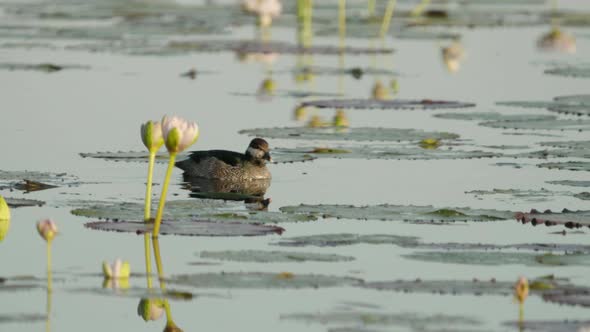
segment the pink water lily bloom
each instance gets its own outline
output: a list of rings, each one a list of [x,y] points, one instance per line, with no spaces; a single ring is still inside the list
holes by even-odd
[[[282,3],[278,0],[244,0],[242,3],[242,8],[246,11],[258,15],[262,26],[269,26],[274,18],[276,18],[281,15],[282,9]]]
[[[165,145],[170,153],[176,153],[181,152],[196,142],[199,135],[199,130],[198,125],[194,122],[189,121],[177,116],[164,116],[161,123]]]
[[[37,230],[40,236],[44,239],[49,242],[52,241],[55,236],[58,232],[57,226],[56,226],[55,222],[50,219],[45,219],[38,222],[37,223]]]

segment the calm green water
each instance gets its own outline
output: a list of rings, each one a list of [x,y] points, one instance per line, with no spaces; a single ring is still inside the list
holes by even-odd
[[[120,257],[130,262],[133,273],[145,273],[143,237],[132,234],[98,232],[83,228],[89,219],[70,215],[71,207],[81,200],[142,202],[147,165],[80,158],[79,152],[143,150],[138,128],[142,122],[173,113],[198,122],[202,134],[193,149],[245,150],[250,138],[237,132],[242,129],[303,125],[291,115],[299,100],[284,96],[261,102],[253,95],[267,75],[268,64],[240,62],[232,52],[186,54],[171,56],[135,56],[112,52],[89,52],[68,47],[90,41],[8,36],[9,26],[109,26],[118,18],[44,19],[8,10],[25,4],[1,2],[0,42],[40,42],[50,47],[0,47],[0,63],[83,65],[90,69],[71,69],[49,74],[37,71],[1,70],[0,169],[46,171],[76,175],[82,184],[25,194],[19,191],[0,191],[3,196],[44,200],[46,206],[12,209],[11,229],[0,245],[0,277],[30,276],[46,278],[45,244],[36,233],[35,222],[49,216],[57,222],[61,233],[53,243],[53,290],[49,325],[46,321],[46,288],[0,291],[0,317],[15,317],[21,314],[41,314],[40,320],[0,324],[0,331],[77,331],[163,331],[165,319],[146,324],[137,314],[138,296],[122,296],[107,290],[98,295],[102,287],[101,263]],[[415,251],[391,245],[358,245],[338,247],[283,248],[272,245],[282,237],[335,233],[390,234],[420,237],[423,242],[540,243],[588,244],[588,232],[560,236],[549,233],[562,228],[530,227],[512,221],[434,226],[393,222],[326,219],[315,222],[281,224],[286,230],[282,236],[223,238],[161,236],[160,242],[165,276],[214,272],[263,272],[346,276],[372,281],[404,279],[443,280],[495,279],[512,282],[522,275],[532,278],[549,274],[571,279],[574,284],[590,286],[589,266],[464,265],[421,262],[401,257]],[[429,330],[458,330],[492,331],[513,330],[501,323],[518,320],[518,307],[510,296],[459,296],[378,291],[349,286],[315,289],[211,289],[173,286],[196,295],[191,301],[170,300],[174,321],[185,331],[209,330],[320,331],[343,327],[382,331]],[[492,196],[475,197],[465,191],[500,189],[540,189],[579,192],[584,189],[546,184],[552,180],[588,180],[588,173],[538,168],[539,159],[494,158],[488,159],[405,161],[389,160],[321,159],[306,163],[270,165],[273,179],[266,196],[273,198],[269,210],[277,211],[281,206],[324,203],[365,205],[386,203],[498,209],[514,211],[588,209],[588,201],[560,195],[537,202],[524,197],[500,200]],[[579,64],[588,61],[590,38],[578,37],[576,54],[540,53],[535,46],[537,39],[550,29],[546,26],[457,29],[466,54],[459,71],[450,75],[442,62],[440,48],[450,42],[387,38],[385,45],[396,50],[394,55],[372,57],[347,55],[342,58],[346,68],[371,65],[399,72],[399,98],[456,100],[477,103],[473,111],[495,111],[507,114],[555,114],[542,110],[499,107],[494,102],[510,100],[549,100],[556,96],[588,93],[588,80],[544,75],[549,63]],[[442,120],[431,115],[448,111],[351,110],[346,112],[352,127],[392,127],[455,132],[472,145],[526,145],[537,151],[539,142],[555,140],[590,140],[589,131],[517,131],[526,135],[504,135],[515,131],[480,127],[476,121]],[[292,78],[297,56],[280,54],[271,69],[279,91],[341,92],[348,97],[368,98],[377,77],[367,75],[361,80],[334,75],[316,76],[313,83],[299,85]],[[320,323],[286,318],[289,314],[344,312],[465,316],[479,321],[474,325],[372,324],[368,322]],[[328,263],[243,263],[199,258],[200,251],[248,249],[332,253],[355,257],[355,261]],[[525,304],[526,320],[588,319],[588,308],[552,304],[532,295]],[[249,39],[257,35],[252,23],[229,28],[230,34],[195,38]],[[272,28],[272,40],[295,42],[296,30],[287,23]],[[181,188],[181,172],[175,169],[168,199],[186,199],[189,193]],[[338,56],[314,55],[314,66],[338,68]],[[297,147],[305,141],[269,139],[270,147]],[[155,191],[158,195],[166,166],[158,163],[155,170]],[[193,67],[206,72],[192,81],[178,76]],[[314,45],[338,45],[338,38],[315,36]],[[590,8],[573,1],[562,1],[561,8],[583,11]],[[129,280],[132,289],[146,287],[145,276],[137,275]],[[349,38],[346,46],[369,47],[369,40]],[[587,28],[563,28],[574,35],[590,35]],[[313,110],[308,112],[330,119],[334,110]],[[522,169],[495,166],[500,162],[522,163]],[[356,14],[365,3],[351,2]],[[534,136],[539,133],[559,135],[555,137]]]

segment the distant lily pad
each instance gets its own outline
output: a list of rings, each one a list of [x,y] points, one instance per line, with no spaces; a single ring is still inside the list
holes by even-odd
[[[590,200],[590,192],[582,192],[574,195],[574,197],[584,200]]]
[[[340,234],[323,234],[288,238],[280,241],[274,244],[281,246],[292,247],[312,246],[325,247],[343,246],[359,244],[392,244],[406,247],[407,246],[414,246],[418,244],[418,237],[381,234],[367,235],[363,235],[344,233]]]
[[[545,109],[560,113],[578,115],[590,115],[590,95],[573,95],[569,96],[562,96],[556,97],[551,101],[516,101],[498,102],[497,105],[527,108],[536,108]]]
[[[542,224],[547,226],[562,225],[568,228],[578,228],[586,226],[590,227],[590,211],[574,211],[564,210],[560,213],[555,213],[548,210],[544,212],[540,212],[536,210],[532,210],[528,213],[517,212],[515,215],[516,220],[525,224],[530,223],[534,226]]]
[[[544,73],[547,74],[566,77],[583,78],[590,78],[590,65],[580,65],[576,66],[571,66],[559,67],[545,70]]]
[[[7,203],[9,207],[15,208],[22,207],[26,207],[41,206],[45,204],[45,202],[38,200],[15,198],[5,197],[6,203]]]
[[[536,260],[538,262],[545,265],[560,266],[568,266],[577,265],[590,266],[590,254],[585,254],[576,253],[572,254],[558,255],[550,254],[542,255],[537,257]]]
[[[460,150],[456,149],[425,149],[415,146],[378,146],[372,145],[359,147],[338,146],[330,148],[309,149],[307,148],[278,148],[275,150],[285,154],[298,155],[309,155],[318,158],[358,159],[384,159],[407,160],[457,159],[467,159],[500,157],[504,155],[498,153],[481,151],[477,150],[473,151]]]
[[[558,180],[554,181],[547,181],[547,183],[558,185],[568,186],[579,187],[590,187],[590,181],[586,181],[580,180],[579,181],[573,180]]]
[[[376,76],[383,75],[396,76],[400,74],[398,72],[386,69],[375,68],[365,67],[341,68],[324,67],[316,66],[308,66],[304,67],[300,67],[296,68],[292,71],[295,75],[306,75],[311,74],[316,76],[343,75],[349,75],[355,78],[359,79],[365,75]]]
[[[58,186],[71,185],[77,184],[78,178],[74,176],[64,173],[37,172],[35,171],[6,171],[0,170],[0,185],[3,189],[10,188],[26,191],[32,191],[53,188]]]
[[[72,293],[76,293],[98,295],[122,297],[142,299],[143,298],[154,298],[189,301],[197,297],[215,297],[214,295],[208,294],[194,294],[184,291],[178,291],[170,289],[163,291],[159,289],[151,289],[138,287],[134,287],[122,289],[113,289],[101,287],[97,288],[68,288],[67,291]]]
[[[32,323],[43,322],[47,320],[47,316],[43,314],[31,314],[19,313],[9,314],[3,313],[5,314],[0,314],[0,324],[21,323]]]
[[[335,140],[358,141],[418,141],[431,138],[436,139],[452,140],[459,138],[459,135],[445,132],[429,132],[413,129],[381,128],[371,128],[365,127],[344,129],[336,128],[320,128],[298,127],[276,127],[274,128],[262,128],[242,130],[239,133],[253,136],[274,138],[312,140]]]
[[[263,225],[252,223],[198,221],[162,221],[160,230],[160,234],[167,235],[200,236],[256,236],[272,234],[282,234],[285,230],[279,226]],[[151,232],[154,224],[141,221],[99,222],[86,222],[85,227],[95,230],[123,232],[142,234]]]
[[[561,332],[582,331],[590,325],[590,320],[574,320],[568,319],[566,320],[530,320],[507,322],[503,323],[503,325],[509,327],[514,330],[519,329],[523,331],[542,332]]]
[[[578,162],[571,161],[567,162],[556,162],[544,163],[537,165],[539,167],[562,170],[583,171],[590,171],[590,162]]]
[[[427,331],[441,329],[446,330],[461,331],[465,328],[473,329],[473,327],[482,324],[479,320],[464,316],[440,314],[429,315],[423,314],[405,312],[395,313],[369,312],[365,311],[360,312],[356,311],[339,311],[316,313],[305,313],[281,315],[281,319],[294,320],[301,321],[305,323],[317,323],[330,326],[338,326],[337,331],[359,331],[354,329],[359,326],[388,327],[409,327],[416,330]],[[341,330],[343,326],[350,326],[354,330]]]
[[[555,119],[537,120],[516,120],[494,121],[483,122],[479,125],[495,128],[511,129],[530,130],[568,130],[585,131],[590,129],[590,120],[574,119],[561,119],[553,118]]]
[[[513,294],[513,288],[514,282],[504,282],[493,280],[473,280],[469,281],[465,280],[425,280],[418,279],[414,280],[379,281],[373,282],[365,282],[362,286],[370,289],[396,291],[400,292],[425,293],[435,294],[464,295],[490,295],[509,296]]]
[[[252,289],[285,288],[289,289],[334,287],[359,284],[360,280],[354,278],[333,276],[306,274],[301,274],[286,272],[277,273],[259,272],[234,272],[230,273],[222,272],[220,273],[210,273],[181,275],[173,276],[166,280],[168,284],[201,288],[240,289]]]
[[[308,261],[323,262],[333,262],[350,261],[354,260],[354,257],[334,254],[329,254],[302,252],[272,251],[252,250],[243,250],[239,251],[207,251],[201,252],[200,257],[205,258],[242,262],[272,263],[281,262],[304,262]]]
[[[280,210],[287,213],[308,214],[319,216],[326,218],[342,218],[368,220],[366,219],[379,220],[420,221],[454,222],[459,221],[489,221],[508,220],[512,218],[514,213],[507,211],[461,208],[436,208],[432,206],[394,205],[385,204],[381,205],[363,206],[359,207],[350,205],[302,205],[296,206],[289,206],[281,207]]]
[[[433,114],[434,117],[443,119],[460,120],[487,121],[533,121],[552,120],[557,118],[555,116],[547,115],[525,114],[504,114],[496,112],[466,112],[464,113],[445,113]]]
[[[139,162],[148,162],[148,156],[147,152],[139,151],[119,151],[117,152],[107,152],[85,153],[80,153],[80,156],[84,158],[94,158],[112,161]],[[273,163],[288,163],[310,161],[316,159],[311,156],[300,156],[281,154],[273,154]],[[167,162],[168,158],[168,153],[160,152],[156,156],[156,162]],[[191,151],[178,154],[177,158],[181,159],[189,155]]]
[[[33,64],[11,63],[0,63],[0,70],[6,70],[15,71],[19,70],[28,71],[38,71],[48,73],[52,73],[60,71],[67,69],[87,69],[91,68],[87,66],[75,65],[58,65],[49,63]]]
[[[477,197],[486,196],[493,196],[500,200],[508,201],[512,201],[515,199],[520,199],[526,201],[541,201],[554,200],[554,196],[574,196],[574,194],[570,192],[562,192],[552,191],[542,188],[535,190],[511,189],[495,189],[491,190],[476,190],[464,192],[467,194],[471,194]]]
[[[523,265],[528,266],[551,265],[590,265],[590,255],[585,254],[583,255],[556,255],[552,254],[540,255],[536,253],[512,252],[492,252],[462,251],[458,252],[444,251],[430,251],[428,252],[416,252],[412,254],[402,255],[402,257],[415,260],[437,263],[473,265],[487,265],[491,266],[506,265]],[[577,257],[577,260],[569,257]]]
[[[550,141],[548,142],[541,142],[540,145],[542,146],[546,146],[555,148],[574,149],[590,149],[590,141]]]
[[[561,292],[554,292],[542,295],[545,301],[556,303],[563,305],[579,306],[586,307],[590,307],[590,287],[582,290],[578,289],[573,289],[569,291]]]
[[[334,99],[330,100],[324,100],[306,101],[300,104],[304,107],[311,106],[321,108],[348,109],[404,109],[413,110],[417,109],[424,110],[432,110],[453,108],[451,109],[462,108],[475,107],[474,103],[425,99],[421,100],[404,100],[400,99],[388,100],[366,99]]]

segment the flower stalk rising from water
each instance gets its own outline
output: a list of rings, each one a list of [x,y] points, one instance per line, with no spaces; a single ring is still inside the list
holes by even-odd
[[[147,180],[145,201],[144,216],[144,221],[148,222],[150,220],[151,200],[151,194],[154,164],[157,151],[158,151],[164,143],[161,124],[158,122],[149,121],[141,125],[141,136],[143,143],[149,151],[149,157],[148,176]]]
[[[522,324],[524,320],[524,303],[529,294],[529,283],[526,277],[521,276],[517,282],[514,287],[514,295],[515,299],[519,302],[519,324]]]
[[[152,237],[157,238],[159,234],[159,231],[164,209],[166,197],[170,179],[175,163],[176,155],[186,149],[197,141],[199,134],[199,129],[197,124],[176,116],[164,116],[161,123],[163,137],[165,145],[169,153],[169,162],[163,185],[155,221]]]
[[[50,219],[43,219],[45,220],[38,221],[36,225],[39,235],[46,241],[47,245],[46,252],[47,250],[47,271],[48,279],[47,288],[48,294],[52,292],[51,271],[51,247],[52,241],[58,232],[56,224]]]

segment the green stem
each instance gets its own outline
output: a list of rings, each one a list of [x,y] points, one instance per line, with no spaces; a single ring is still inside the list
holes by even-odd
[[[152,284],[152,277],[151,264],[150,243],[150,238],[148,233],[147,233],[145,234],[144,235],[144,252],[146,268],[147,288],[150,289],[153,287]]]
[[[149,160],[148,173],[146,189],[145,201],[144,212],[144,221],[147,222],[150,220],[151,208],[151,196],[153,176],[153,172],[155,160],[156,152],[151,152],[150,150],[149,156]]]
[[[339,34],[341,46],[343,46],[344,42],[344,39],[346,35],[346,0],[339,0],[338,23],[339,21]]]
[[[386,9],[383,19],[381,28],[379,36],[382,40],[384,38],[386,34],[389,30],[390,23],[393,15],[394,9],[396,4],[396,0],[389,0]]]
[[[47,241],[47,289],[46,312],[46,324],[45,328],[46,332],[50,332],[50,317],[51,313],[52,295],[52,283],[51,260],[51,241]]]
[[[170,153],[169,162],[163,185],[159,203],[156,218],[154,227],[152,235],[153,238],[157,238],[159,234],[160,225],[161,223],[166,199],[167,191],[172,173],[175,163],[176,153]]]
[[[430,0],[422,0],[420,4],[419,4],[410,12],[410,16],[415,17],[421,16],[423,12],[429,4],[430,2]]]
[[[368,16],[370,17],[374,17],[375,15],[375,0],[368,0]]]
[[[154,257],[155,257],[158,276],[160,284],[161,291],[165,291],[165,288],[164,275],[161,257],[160,250],[159,241],[158,237],[151,240],[153,240]]]

